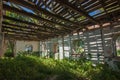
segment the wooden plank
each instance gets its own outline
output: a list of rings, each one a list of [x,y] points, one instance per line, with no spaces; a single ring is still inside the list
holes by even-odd
[[[63,56],[63,60],[65,57],[64,46],[64,36],[62,36],[62,44]]]
[[[70,60],[72,56],[70,55],[73,53],[72,50],[72,46],[71,37],[71,33],[69,36],[69,41],[68,39],[69,43],[69,48],[70,46],[69,55]]]
[[[38,13],[42,13],[41,12],[46,15],[53,17],[57,19],[59,19],[63,21],[67,22],[76,26],[78,26],[80,25],[76,23],[62,17],[56,14],[50,13],[49,11],[45,10],[34,4],[35,5],[33,5],[29,3],[24,0],[9,0],[11,2],[15,3],[28,8]],[[5,0],[5,1],[9,1],[7,0]]]
[[[13,27],[10,28],[16,29],[16,28],[20,30],[21,31],[23,29],[31,30],[30,29],[35,31],[39,33],[47,34],[51,34],[52,32],[51,33],[46,31],[46,30],[41,29],[28,26],[29,27],[25,26],[21,26],[17,24],[10,23],[5,21],[3,21],[3,24],[8,25]],[[21,30],[21,28],[22,28],[22,29]]]
[[[6,10],[17,13],[22,15],[36,19],[40,21],[43,21],[51,24],[58,25],[63,28],[69,31],[72,31],[71,26],[70,27],[60,23],[49,20],[43,18],[37,15],[30,13],[27,12],[22,10],[16,9],[18,8],[11,7],[5,4],[3,4],[4,11],[5,10]]]
[[[39,40],[43,40],[48,39],[54,37],[52,36],[47,36],[34,34],[22,32],[22,33],[17,31],[5,30],[4,29],[5,33],[4,31],[5,35],[6,33],[5,38],[8,36],[9,37],[10,35],[10,38],[13,38],[17,40],[19,39],[16,37],[20,37],[21,40],[24,40],[24,37],[27,37],[25,38],[29,40],[29,38],[30,38],[34,40],[38,39]]]
[[[99,1],[96,0],[96,1],[92,3],[93,5],[91,7],[91,4],[86,7],[85,6],[85,10],[88,10],[92,8],[97,6],[98,4],[99,6]],[[95,4],[94,5],[94,3],[95,3]]]
[[[62,31],[58,29],[51,27],[46,26],[44,25],[45,26],[40,26],[40,25],[30,22],[25,21],[18,19],[6,16],[3,16],[3,18],[9,20],[23,24],[26,24],[30,26],[34,26],[39,27],[40,30],[51,33],[57,31],[59,33],[67,33],[65,32],[63,31],[65,30]],[[46,30],[49,29],[50,29],[50,31]]]
[[[61,0],[63,1],[59,0],[54,0],[57,2],[61,3],[61,5],[65,5],[64,6],[69,8],[74,11],[80,14],[81,15],[85,16],[86,17],[95,23],[99,23],[99,21],[95,20],[95,19],[88,15],[89,14],[85,12],[79,8],[77,8],[77,7],[72,5],[71,3],[66,0]]]
[[[0,56],[3,56],[3,46],[4,40],[4,36],[2,32],[2,13],[3,15],[2,10],[2,0],[0,0]]]
[[[23,35],[21,34],[31,36],[31,38],[34,38],[35,37],[39,39],[40,38],[47,38],[55,36],[56,35],[50,35],[52,36],[47,35],[43,35],[35,33],[32,32],[32,33],[29,31],[24,31],[20,32],[16,29],[12,30],[7,29],[3,29],[3,32],[6,33],[10,33],[15,35],[16,34]],[[22,37],[21,36],[21,38],[22,38]]]
[[[0,32],[1,34],[2,22],[2,0],[0,0]]]

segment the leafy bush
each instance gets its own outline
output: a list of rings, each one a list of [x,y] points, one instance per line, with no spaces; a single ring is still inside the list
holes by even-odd
[[[11,52],[5,52],[4,55],[6,57],[14,57],[14,54]]]
[[[38,56],[39,58],[40,54],[39,51],[35,51],[31,53],[33,56]]]
[[[120,50],[117,50],[117,55],[120,56]]]
[[[85,59],[79,61],[75,61],[69,60],[71,61],[65,60],[60,60],[48,59],[44,59],[33,56],[22,56],[20,55],[14,58],[0,58],[0,80],[120,80],[119,72],[115,72],[110,69],[105,65],[97,65],[95,68],[90,61],[86,61]]]
[[[29,51],[21,51],[17,53],[17,55],[26,56],[26,55],[30,55],[39,57],[40,55],[39,51],[27,52]]]

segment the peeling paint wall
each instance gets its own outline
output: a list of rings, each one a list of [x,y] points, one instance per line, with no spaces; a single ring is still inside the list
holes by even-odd
[[[16,41],[16,50],[15,48],[17,54],[19,51],[25,51],[26,44],[27,45],[32,45],[33,47],[33,51],[38,51],[39,49],[38,50],[39,46],[39,42],[37,41]]]

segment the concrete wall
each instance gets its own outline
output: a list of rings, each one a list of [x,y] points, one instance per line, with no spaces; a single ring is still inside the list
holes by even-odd
[[[72,43],[70,47],[70,38],[71,36],[71,44],[74,40],[78,39],[80,39],[84,40],[85,45],[84,50],[85,55],[86,53],[86,57],[88,57],[90,53],[91,57],[91,60],[97,62],[95,61],[99,62],[103,62],[105,60],[103,59],[107,57],[111,57],[115,56],[116,53],[115,48],[115,42],[114,37],[118,34],[120,34],[120,25],[119,23],[115,23],[113,24],[108,26],[101,29],[91,30],[93,31],[82,32],[84,33],[79,32],[78,34],[76,33],[74,34],[69,37],[69,36],[65,36],[64,39],[64,54],[70,53],[68,54],[74,53],[72,52],[73,48]],[[62,55],[63,55],[62,46],[62,38],[60,38],[58,39],[59,47],[59,54]],[[52,40],[48,42],[50,42],[52,44],[56,42]],[[54,48],[51,46],[50,46],[50,48]],[[50,49],[52,50],[54,49]]]
[[[108,57],[112,57],[116,56],[116,48],[115,50],[116,40],[113,38],[117,36],[116,35],[120,34],[120,25],[116,25],[116,23],[113,24],[109,26],[104,28],[91,31],[85,32],[81,35],[83,35],[82,39],[83,38],[85,42],[85,54],[91,54],[91,60],[93,61],[97,61],[101,62],[99,61],[104,61],[104,59]]]
[[[15,44],[16,48],[15,46],[16,50],[15,48],[17,54],[19,51],[25,51],[25,46],[28,45],[32,45],[33,47],[33,51],[39,51],[39,42],[37,41],[16,41],[16,46]]]

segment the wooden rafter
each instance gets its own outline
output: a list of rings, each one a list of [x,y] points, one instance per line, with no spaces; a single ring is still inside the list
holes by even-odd
[[[52,37],[57,35],[42,35],[41,33],[41,35],[37,33],[24,32],[23,30],[23,32],[18,29],[17,31],[17,29],[13,29],[13,27],[10,31],[7,27],[8,26],[3,26],[4,28],[2,28],[2,30],[4,33],[8,32],[6,33],[18,34],[22,34],[23,36],[26,35],[31,36],[29,35],[34,36],[35,36],[39,38],[39,37],[43,38],[47,38]],[[6,27],[7,28],[5,28],[5,27]]]
[[[29,26],[29,28],[31,28],[30,26],[33,26],[38,27],[38,30],[41,31],[48,33],[53,33],[61,35],[66,34],[68,33],[63,31],[65,30],[62,31],[57,29],[55,29],[51,27],[47,27],[46,25],[47,28],[46,29],[43,27],[46,27],[44,26],[40,26],[40,25],[30,22],[24,21],[10,17],[4,15],[4,17],[3,15],[4,19],[8,20],[19,23],[24,24],[30,25]],[[46,30],[49,29],[51,30]],[[16,26],[17,26],[17,25],[16,24]],[[33,29],[34,28],[32,28],[32,29]]]
[[[4,10],[6,10],[20,14],[26,16],[36,19],[40,21],[44,21],[50,23],[50,24],[59,25],[59,26],[64,28],[70,31],[73,30],[71,28],[63,24],[52,21],[48,20],[34,14],[26,12],[27,11],[20,10],[13,7],[9,6],[5,4],[3,6]]]
[[[118,0],[105,0],[107,1],[99,0],[96,1],[92,0],[69,0],[49,0],[51,1],[43,0],[3,0],[3,10],[6,11],[6,10],[14,13],[17,13],[18,16],[23,16],[27,18],[31,18],[36,20],[38,22],[30,22],[30,21],[25,19],[25,20],[15,17],[11,17],[7,14],[4,14],[3,17],[2,27],[2,31],[5,32],[5,35],[8,39],[8,37],[12,39],[27,40],[44,40],[60,36],[62,35],[62,36],[78,31],[85,29],[85,31],[90,31],[89,26],[95,25],[97,24],[101,24],[101,25],[105,23],[116,21],[119,19],[120,19],[120,1]],[[26,11],[24,8],[30,9],[34,13]],[[9,5],[7,3],[16,5],[17,7]],[[99,11],[100,9],[100,12],[96,12],[97,10]],[[94,13],[95,11],[95,14],[91,14]]]
[[[100,23],[99,22],[95,20],[95,19],[88,15],[89,14],[85,12],[73,5],[69,2],[66,0],[55,0],[55,1],[60,3],[61,4],[65,6],[78,13],[81,15],[85,16],[86,17],[92,21],[96,23]]]
[[[27,2],[28,1],[22,0],[9,0],[11,2],[15,3],[22,6],[26,7],[36,12],[37,13],[42,13],[49,16],[54,17],[54,18],[59,19],[68,23],[72,24],[76,26],[80,26],[78,24],[69,20],[57,15],[50,12],[41,8],[38,6],[34,4],[34,5]],[[7,0],[5,0],[7,1],[9,1]]]
[[[3,20],[3,24],[6,25],[13,26],[10,28],[15,29],[16,28],[22,31],[23,28],[24,29],[28,30],[26,29],[30,30],[35,31],[38,33],[46,34],[50,34],[52,33],[46,32],[43,30],[37,29],[36,27],[36,29],[33,27],[28,26],[30,27],[23,26],[19,26],[21,25],[11,23],[4,21]],[[21,28],[22,28],[22,29],[21,29]]]
[[[49,31],[47,31],[45,28],[49,29],[53,31],[55,30],[55,31],[59,31],[60,30],[52,27],[48,27],[48,26],[40,26],[41,25],[35,24],[36,23],[28,22],[28,21],[23,21],[24,20],[16,19],[17,18],[9,17],[9,16],[6,16],[4,15],[3,17],[4,17],[4,19],[10,20],[15,22],[19,22],[20,23],[26,24],[31,26],[36,26],[45,31],[45,32],[49,32]],[[51,31],[50,32],[51,32]]]

